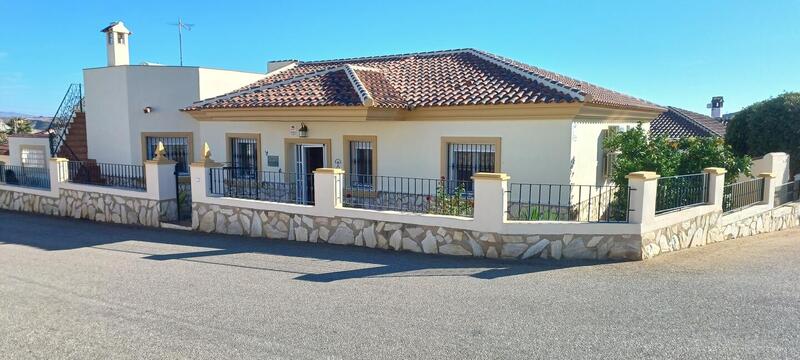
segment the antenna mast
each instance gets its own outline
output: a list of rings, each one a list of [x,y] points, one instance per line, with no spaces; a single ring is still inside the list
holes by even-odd
[[[178,26],[179,46],[180,66],[183,66],[183,61],[182,40],[182,29],[189,30],[189,32],[194,25],[195,24],[187,24],[182,22],[182,19],[179,18],[177,23],[170,24]]]

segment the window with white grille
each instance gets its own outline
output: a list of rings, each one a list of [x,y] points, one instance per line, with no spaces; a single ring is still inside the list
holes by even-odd
[[[45,168],[45,151],[43,148],[23,147],[21,149],[21,163],[23,167]]]

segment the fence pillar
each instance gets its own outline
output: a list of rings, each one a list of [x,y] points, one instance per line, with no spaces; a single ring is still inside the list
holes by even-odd
[[[504,173],[475,173],[472,177],[474,184],[474,218],[481,228],[489,232],[501,232],[503,224],[507,221],[508,198],[507,193],[509,176]]]
[[[154,199],[163,200],[177,199],[177,194],[175,182],[175,166],[177,162],[165,158],[157,160],[148,160],[144,163],[146,183],[147,192],[153,195]]]
[[[207,142],[205,143],[203,149],[203,153],[201,161],[191,163],[189,167],[190,173],[190,182],[192,198],[192,202],[204,202],[209,195],[210,169],[213,168],[222,167],[223,165],[211,159],[212,154]],[[196,220],[193,216],[193,227],[197,228]]]
[[[315,207],[323,211],[324,216],[334,216],[333,210],[342,207],[343,182],[343,176],[344,172],[342,169],[330,168],[318,168],[313,172],[314,180],[314,201]]]
[[[51,190],[57,190],[57,186],[56,184],[68,181],[68,159],[64,158],[50,158],[49,171]]]
[[[708,205],[714,205],[717,210],[722,211],[724,198],[725,176],[727,170],[723,168],[714,167],[704,168],[704,172],[708,174],[709,178],[708,199]]]
[[[653,221],[655,217],[657,189],[657,180],[661,177],[654,172],[646,171],[632,172],[625,177],[628,179],[630,189],[629,210],[629,223],[642,224]]]
[[[759,173],[758,177],[763,178],[764,182],[763,204],[767,204],[770,207],[774,207],[775,203],[775,198],[774,194],[779,181],[773,173],[767,172]]]

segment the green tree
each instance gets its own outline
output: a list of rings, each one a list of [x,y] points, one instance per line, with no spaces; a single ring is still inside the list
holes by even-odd
[[[752,104],[736,114],[727,127],[726,140],[737,154],[756,157],[765,155],[770,152],[784,152],[790,155],[791,174],[800,172],[800,92],[794,92],[783,94],[774,98]]]
[[[26,134],[30,133],[34,130],[30,121],[26,119],[17,117],[18,118],[12,118],[6,121],[7,128],[6,133],[7,135],[22,134]]]
[[[663,177],[678,175],[700,173],[705,167],[722,167],[728,170],[726,177],[726,182],[732,182],[741,174],[749,175],[751,159],[747,156],[736,156],[729,145],[719,138],[684,138],[676,141],[670,140],[663,136],[648,136],[641,123],[635,128],[624,132],[612,133],[604,140],[604,146],[607,151],[614,151],[619,153],[613,169],[612,180],[617,184],[627,184],[626,174],[636,171],[654,171]]]

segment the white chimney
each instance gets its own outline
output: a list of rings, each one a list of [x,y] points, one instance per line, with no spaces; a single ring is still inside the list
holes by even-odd
[[[711,103],[707,104],[707,108],[711,108],[711,117],[715,119],[721,119],[722,117],[721,109],[722,109],[724,101],[722,96],[714,96],[716,97],[712,97]]]
[[[107,52],[108,66],[112,66],[129,65],[129,48],[128,39],[131,32],[127,29],[122,21],[117,21],[112,23],[100,31],[106,33],[105,42],[106,40]]]
[[[267,73],[270,73],[281,69],[285,69],[288,67],[296,65],[299,62],[296,60],[278,60],[276,61],[268,61],[267,66]]]

